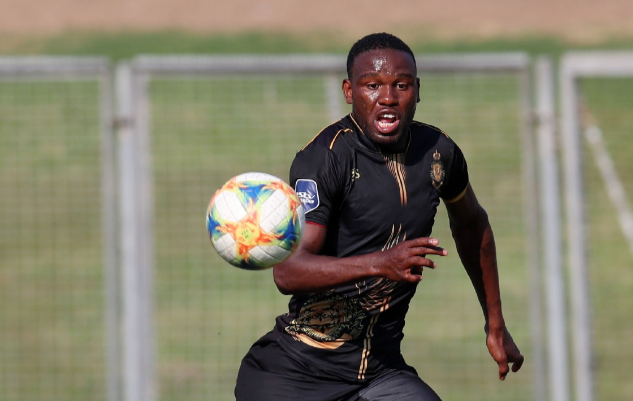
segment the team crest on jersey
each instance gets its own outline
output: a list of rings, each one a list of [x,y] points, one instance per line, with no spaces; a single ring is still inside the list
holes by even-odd
[[[433,153],[433,162],[431,163],[430,174],[432,181],[433,186],[439,189],[443,185],[445,176],[445,171],[443,163],[441,161],[441,156],[437,150]]]
[[[295,186],[295,190],[304,207],[306,213],[316,208],[319,204],[319,198],[318,193],[317,184],[314,180],[306,179],[297,179]]]

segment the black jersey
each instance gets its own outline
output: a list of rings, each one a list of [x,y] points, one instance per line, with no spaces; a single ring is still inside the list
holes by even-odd
[[[410,139],[406,152],[399,154],[383,154],[363,133],[350,115],[324,129],[303,149],[297,154],[290,171],[290,181],[304,204],[307,222],[324,226],[328,230],[321,254],[339,257],[358,255],[385,250],[407,239],[430,236],[440,198],[448,202],[456,201],[464,194],[468,184],[467,166],[461,151],[451,139],[437,128],[418,122],[410,124]],[[281,346],[293,357],[330,374],[348,380],[369,380],[382,369],[403,362],[400,350],[406,313],[418,284],[392,281],[379,276],[318,293],[292,296],[288,313],[278,317],[275,329]]]

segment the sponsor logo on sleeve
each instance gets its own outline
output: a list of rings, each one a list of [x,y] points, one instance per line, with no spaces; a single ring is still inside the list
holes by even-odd
[[[295,190],[304,207],[306,213],[316,208],[319,204],[319,199],[317,187],[317,183],[313,180],[307,179],[297,179],[295,186]]]

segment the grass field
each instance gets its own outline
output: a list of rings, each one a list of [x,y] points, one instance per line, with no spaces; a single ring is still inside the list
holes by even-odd
[[[0,308],[0,400],[72,399],[88,399],[90,394],[104,394],[104,320],[103,267],[101,225],[101,193],[99,110],[97,103],[98,88],[95,83],[23,82],[1,82],[0,87]]]
[[[277,293],[270,271],[245,272],[224,264],[212,250],[204,228],[204,212],[213,191],[231,176],[247,171],[265,171],[285,178],[294,153],[329,121],[322,78],[317,76],[267,78],[234,76],[217,79],[158,80],[151,85],[152,158],[155,194],[155,311],[157,375],[161,400],[231,400],[238,363],[252,342],[271,328],[275,316],[284,312],[289,298]],[[104,284],[102,255],[98,94],[96,83],[0,82],[0,333],[0,400],[105,400]],[[502,383],[497,380],[496,366],[485,349],[482,315],[472,289],[455,253],[443,208],[439,212],[434,234],[450,252],[435,271],[427,271],[411,306],[405,331],[404,356],[445,400],[533,400],[533,354],[529,318],[529,278],[527,267],[526,212],[521,165],[521,100],[517,80],[510,75],[446,75],[422,76],[422,98],[416,118],[444,129],[461,146],[468,160],[473,186],[489,214],[496,235],[506,321],[527,359],[523,370]],[[633,325],[629,312],[633,306],[633,258],[627,250],[612,209],[605,201],[603,186],[587,155],[586,182],[590,228],[589,252],[595,325],[598,400],[631,399],[633,391],[628,375],[633,367],[630,348]],[[61,38],[25,45],[23,53],[106,54],[115,59],[139,53],[203,52],[302,51],[301,39],[245,36],[222,39],[197,38],[182,34],[156,35],[102,35],[65,41]],[[621,80],[588,80],[582,84],[588,105],[602,127],[629,197],[633,199],[631,128],[633,79]],[[522,43],[419,44],[417,51],[457,51],[524,50],[559,54],[565,45],[541,39],[527,39]],[[312,42],[310,51],[345,51]],[[122,38],[132,39],[125,48],[117,46]],[[622,42],[603,46],[620,47]]]
[[[335,53],[346,54],[356,37],[342,38],[338,35],[326,32],[290,35],[283,33],[246,32],[238,34],[222,35],[204,35],[175,31],[166,32],[130,32],[110,33],[88,32],[70,32],[49,37],[43,36],[7,35],[0,45],[0,54],[11,55],[45,54],[54,55],[103,55],[115,60],[134,57],[139,54],[238,54],[246,53],[263,54],[286,53]],[[633,38],[621,37],[592,43],[570,42],[551,36],[537,35],[522,37],[502,37],[487,40],[465,39],[450,41],[439,41],[434,38],[421,34],[406,36],[407,42],[415,53],[444,53],[524,51],[534,55],[546,54],[556,56],[568,50],[611,49],[631,49],[633,45]]]

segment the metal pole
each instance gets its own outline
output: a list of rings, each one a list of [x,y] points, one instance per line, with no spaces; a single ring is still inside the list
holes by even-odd
[[[152,342],[148,340],[149,330],[148,289],[151,284],[147,279],[148,263],[152,262],[147,257],[147,212],[144,208],[144,185],[142,180],[144,176],[143,166],[145,159],[143,155],[144,148],[134,125],[136,109],[135,95],[136,83],[129,64],[123,63],[116,68],[116,83],[118,106],[120,213],[120,237],[123,301],[123,400],[128,401],[153,401],[153,368],[151,358]]]
[[[541,241],[539,218],[539,192],[537,186],[537,166],[536,161],[537,153],[535,147],[535,119],[533,114],[531,81],[527,68],[521,75],[521,86],[524,127],[522,131],[523,169],[525,197],[525,222],[527,229],[527,249],[533,250],[527,254],[527,267],[530,279],[530,324],[532,332],[532,340],[533,350],[532,355],[535,391],[534,395],[536,401],[545,401],[547,384],[543,335],[542,275],[541,268]]]
[[[582,182],[583,172],[582,154],[583,150],[580,138],[578,104],[577,77],[574,73],[572,63],[563,56],[561,69],[562,135],[564,170],[564,182],[567,226],[568,252],[568,264],[570,280],[571,310],[571,328],[573,335],[573,349],[575,373],[575,393],[577,401],[593,401],[593,385],[591,340],[590,297],[589,291],[587,262],[585,248],[586,248],[584,202],[584,195]]]
[[[334,122],[343,117],[342,114],[341,100],[343,96],[342,90],[341,88],[342,82],[339,77],[336,73],[331,73],[327,75],[325,84],[326,86],[326,98],[328,106],[328,114],[330,121]]]
[[[539,58],[536,65],[537,91],[537,112],[539,120],[538,130],[540,199],[542,212],[542,241],[545,273],[549,348],[549,361],[550,397],[551,401],[568,401],[570,396],[569,389],[568,357],[566,325],[565,286],[564,271],[562,261],[562,251],[559,185],[555,131],[555,109],[553,71],[551,60],[544,58]]]
[[[121,309],[120,276],[118,268],[119,257],[118,252],[117,196],[116,151],[116,143],[112,105],[112,84],[109,70],[100,81],[102,125],[102,187],[103,215],[105,275],[105,284],[106,348],[107,397],[108,401],[119,401],[121,397],[121,382],[120,378],[121,360]]]
[[[145,401],[152,401],[156,399],[154,342],[153,305],[153,269],[154,263],[153,252],[153,189],[150,135],[149,79],[146,75],[137,72],[133,83],[135,87],[134,105],[135,119],[135,131],[138,149],[137,159],[138,186],[137,213],[139,224],[139,276],[141,280],[139,288],[141,329],[140,333],[142,340],[143,358],[141,362]]]

